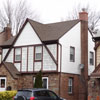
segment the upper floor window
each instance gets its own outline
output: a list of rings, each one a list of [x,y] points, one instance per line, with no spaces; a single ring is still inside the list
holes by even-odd
[[[42,60],[42,46],[36,46],[35,49],[35,61],[39,61]]]
[[[15,48],[15,61],[21,61],[21,48]]]
[[[94,53],[92,52],[90,52],[90,65],[94,65]]]
[[[70,47],[70,62],[75,62],[75,48],[74,47]]]
[[[73,93],[73,78],[72,77],[68,79],[68,93],[71,94]]]

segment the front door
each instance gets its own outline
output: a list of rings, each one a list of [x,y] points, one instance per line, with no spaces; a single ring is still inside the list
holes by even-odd
[[[0,77],[0,91],[5,91],[6,89],[6,77]]]

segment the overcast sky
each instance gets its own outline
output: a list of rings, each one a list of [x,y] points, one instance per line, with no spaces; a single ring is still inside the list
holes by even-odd
[[[68,15],[73,9],[77,7],[77,5],[81,4],[82,6],[86,6],[88,3],[91,9],[99,11],[100,9],[100,0],[25,0],[28,2],[28,6],[32,9],[33,9],[33,10],[39,19],[38,18],[35,20],[39,20],[41,22],[46,23],[57,22],[63,20],[65,20]],[[18,2],[19,0],[12,0],[12,2],[16,4],[16,1]],[[0,1],[4,1],[3,2],[7,0],[0,0]]]
[[[66,17],[69,13],[70,12],[79,4],[82,4],[82,6],[86,6],[88,3],[91,9],[99,11],[100,9],[100,0],[28,0],[30,3],[32,8],[35,9],[35,10],[37,13],[38,14],[41,16],[40,21],[44,21],[42,22],[46,23],[59,21],[66,18]]]

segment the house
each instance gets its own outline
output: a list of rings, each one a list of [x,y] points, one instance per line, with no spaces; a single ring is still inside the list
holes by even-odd
[[[43,24],[29,19],[27,19],[23,26],[17,35],[4,42],[0,47],[2,48],[2,61],[0,67],[0,89],[1,91],[6,89],[6,87],[11,86],[13,90],[14,89],[27,88],[32,88],[34,87],[34,83],[35,77],[38,72],[38,71],[42,70],[43,88],[48,88],[56,92],[60,96],[69,100],[86,100],[88,93],[87,89],[88,85],[88,79],[89,75],[93,72],[94,68],[94,57],[95,53],[93,48],[94,46],[94,42],[92,41],[92,37],[91,33],[88,29],[88,15],[86,12],[82,12],[78,14],[80,18],[76,20],[67,21],[54,23],[47,24]]]
[[[96,98],[99,98],[100,100],[100,31],[98,31],[98,32],[94,34],[93,39],[95,43],[95,48],[94,46],[95,54],[95,70],[94,70],[92,74],[91,72],[90,79],[90,80],[88,84],[89,84],[89,85],[88,89],[89,88],[88,92],[89,90],[89,95],[92,100],[96,100]]]

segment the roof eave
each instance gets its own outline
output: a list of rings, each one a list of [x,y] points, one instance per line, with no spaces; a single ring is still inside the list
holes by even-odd
[[[58,42],[58,40],[50,40],[46,41],[41,41],[45,44],[57,44]]]

